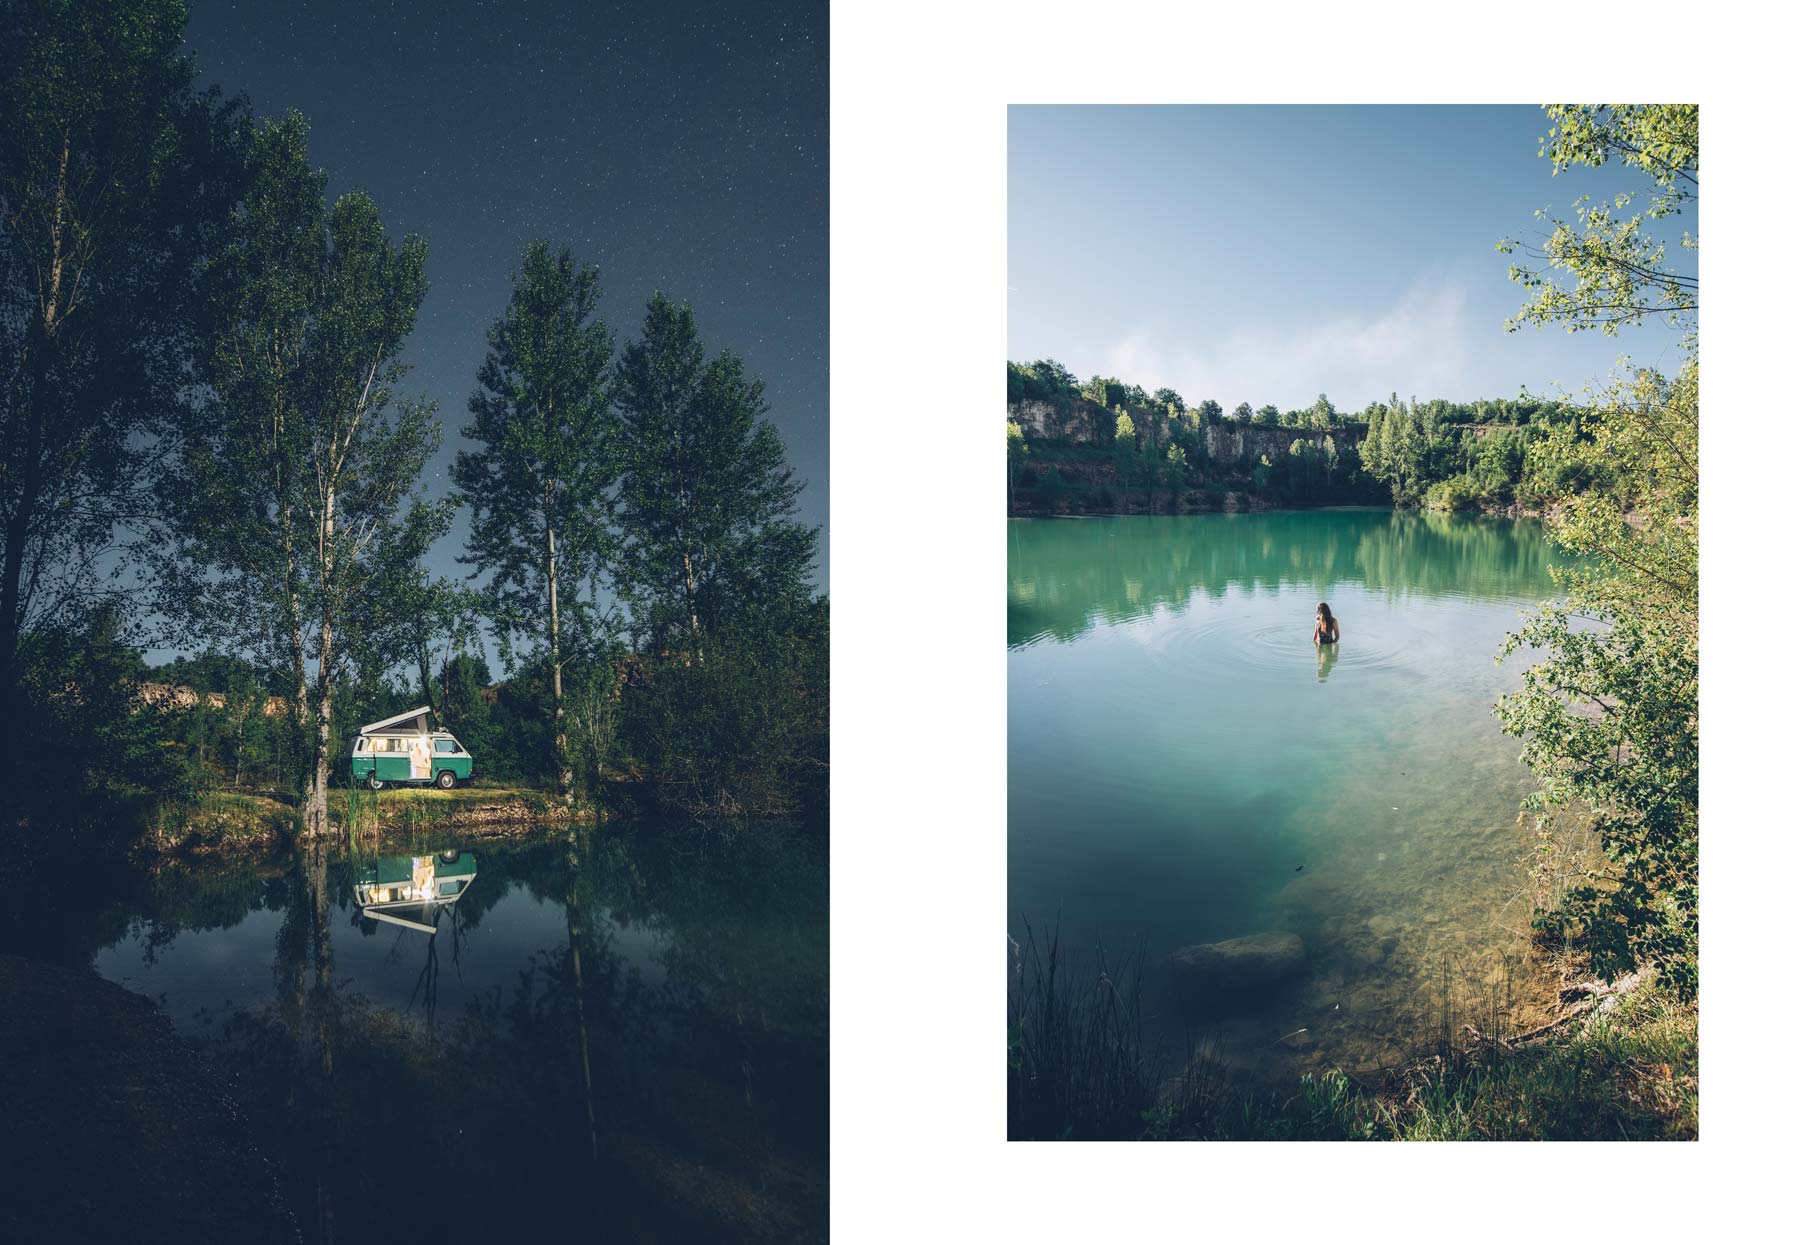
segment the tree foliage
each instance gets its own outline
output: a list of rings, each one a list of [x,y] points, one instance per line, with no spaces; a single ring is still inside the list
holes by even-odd
[[[768,420],[763,381],[747,376],[741,358],[728,351],[707,360],[689,307],[679,307],[658,293],[650,302],[641,337],[623,351],[618,368],[618,401],[628,446],[618,494],[620,542],[616,583],[631,610],[631,627],[642,648],[704,663],[706,636],[715,631],[780,630],[810,601],[809,577],[815,565],[818,532],[795,518],[801,486],[788,465],[779,435]]]
[[[309,833],[323,833],[332,744],[332,695],[358,627],[379,613],[376,601],[394,583],[391,568],[411,566],[442,525],[413,490],[440,434],[433,407],[396,400],[392,387],[404,372],[396,361],[424,293],[424,243],[413,236],[391,246],[373,200],[358,191],[326,205],[324,172],[309,165],[305,119],[292,112],[257,129],[249,145],[249,185],[233,217],[228,241],[208,270],[211,349],[203,370],[213,398],[180,428],[182,453],[159,487],[167,538],[156,558],[168,613],[194,636],[242,647],[289,671],[294,723],[312,733],[306,815]]]
[[[173,415],[186,401],[196,345],[196,265],[214,243],[236,188],[238,106],[194,91],[192,64],[180,53],[187,7],[178,0],[15,3],[0,4],[0,698],[16,687],[15,655],[22,638],[39,623],[61,625],[118,599],[103,569],[103,554],[147,514],[151,466]],[[0,754],[18,707],[0,703]]]
[[[1573,821],[1598,851],[1539,920],[1541,925],[1579,938],[1599,971],[1608,975],[1654,965],[1679,993],[1691,994],[1697,985],[1698,907],[1698,335],[1688,333],[1686,360],[1672,383],[1647,369],[1609,386],[1582,416],[1548,430],[1527,452],[1542,477],[1577,483],[1559,495],[1546,524],[1551,537],[1584,559],[1574,570],[1560,573],[1567,597],[1543,608],[1506,644],[1505,654],[1530,647],[1545,655],[1497,710],[1506,730],[1525,739],[1524,757],[1541,781],[1528,806],[1547,835],[1560,821]],[[1601,164],[1613,154],[1671,187],[1675,205],[1688,201],[1698,158],[1690,110],[1559,111],[1558,161]],[[1611,283],[1591,287],[1573,302],[1540,295],[1520,314],[1585,327],[1601,307],[1600,328],[1614,327],[1632,312],[1669,311],[1669,290],[1653,276],[1621,277],[1615,263]],[[1602,243],[1632,245],[1603,228]],[[1677,312],[1697,313],[1696,297]]]
[[[716,628],[709,633],[706,663],[663,663],[622,702],[619,728],[634,758],[656,778],[651,791],[658,807],[690,816],[732,816],[754,811],[812,815],[825,811],[829,771],[829,673],[828,608],[822,597],[807,605],[801,615],[780,631]]]
[[[308,158],[308,124],[295,112],[253,125],[245,103],[195,91],[183,0],[0,0],[0,724],[32,723],[38,748],[0,747],[6,767],[28,754],[41,774],[3,783],[6,832],[29,822],[41,847],[70,825],[115,849],[160,799],[176,803],[214,787],[299,787],[307,833],[324,832],[326,782],[342,774],[343,727],[425,701],[480,754],[483,776],[598,784],[608,767],[637,769],[687,811],[822,809],[827,767],[827,606],[811,589],[819,533],[796,519],[798,490],[757,381],[729,351],[707,358],[687,310],[655,298],[640,342],[616,358],[592,271],[540,242],[528,249],[509,304],[490,334],[452,497],[428,497],[419,481],[441,434],[435,409],[399,397],[400,358],[426,290],[422,240],[391,241],[368,194],[327,199],[328,176]],[[474,504],[468,553],[481,589],[431,574],[424,559],[464,497]],[[1040,360],[1008,385],[1070,410],[1077,380],[1054,360]],[[628,610],[640,651],[628,658],[608,622],[610,585]],[[159,642],[200,655],[148,670],[139,644]],[[494,683],[479,622],[490,619],[509,669]],[[134,601],[120,567],[155,587]],[[1121,400],[1148,402],[1141,389],[1114,384]]]
[[[473,509],[467,562],[488,575],[484,596],[505,652],[520,632],[541,643],[551,668],[554,764],[560,791],[568,797],[573,776],[564,721],[563,659],[571,637],[591,649],[596,642],[598,597],[614,546],[611,493],[623,463],[619,427],[608,386],[614,341],[595,311],[599,290],[598,269],[579,265],[567,247],[555,254],[541,240],[528,245],[507,309],[488,332],[489,348],[469,407],[474,419],[462,433],[480,448],[458,453],[452,476]]]
[[[1653,316],[1692,328],[1698,308],[1698,272],[1681,255],[1697,256],[1697,234],[1683,231],[1671,255],[1667,223],[1687,212],[1697,199],[1699,116],[1698,105],[1546,105],[1550,126],[1538,153],[1551,159],[1553,175],[1574,166],[1601,167],[1614,160],[1648,179],[1648,187],[1623,191],[1607,201],[1578,197],[1568,219],[1543,211],[1536,214],[1551,230],[1536,245],[1505,238],[1497,249],[1526,259],[1509,266],[1510,277],[1532,295],[1508,326],[1560,324],[1572,332],[1596,328],[1609,335]]]

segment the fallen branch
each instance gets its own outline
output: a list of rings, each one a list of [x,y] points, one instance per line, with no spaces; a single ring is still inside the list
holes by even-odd
[[[1554,1019],[1523,1033],[1503,1038],[1483,1034],[1473,1024],[1465,1024],[1462,1029],[1472,1037],[1471,1047],[1489,1044],[1513,1050],[1542,1042],[1555,1032],[1573,1021],[1594,1011],[1603,999],[1628,993],[1640,983],[1642,973],[1634,972],[1609,983],[1597,981],[1583,982],[1563,989],[1559,996],[1565,1004],[1576,998],[1581,999]]]

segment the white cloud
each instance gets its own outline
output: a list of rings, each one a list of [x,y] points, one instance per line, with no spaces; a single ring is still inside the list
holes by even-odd
[[[1368,316],[1351,316],[1309,325],[1260,325],[1240,327],[1211,342],[1182,342],[1167,324],[1145,325],[1103,351],[1103,372],[1152,391],[1166,384],[1192,403],[1211,396],[1228,411],[1242,401],[1291,409],[1308,405],[1323,391],[1340,409],[1355,410],[1396,390],[1404,397],[1469,396],[1475,326],[1469,313],[1467,290],[1457,282],[1440,279],[1416,283],[1394,306]],[[1493,339],[1497,326],[1484,323],[1485,337]]]

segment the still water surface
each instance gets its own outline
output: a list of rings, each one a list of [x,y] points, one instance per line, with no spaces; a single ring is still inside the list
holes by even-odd
[[[1321,1067],[1371,1068],[1401,1059],[1444,1023],[1446,991],[1468,1004],[1520,949],[1530,913],[1517,808],[1531,781],[1491,712],[1497,694],[1516,685],[1524,657],[1496,666],[1496,649],[1527,608],[1555,592],[1548,570],[1557,556],[1534,522],[1371,509],[1258,514],[1016,521],[1009,525],[1008,608],[1009,764],[1009,931],[1059,927],[1065,945],[1143,950],[1151,1026],[1175,1024],[1155,992],[1155,962],[1182,946],[1277,930],[1301,935],[1309,954],[1301,976],[1207,1019],[1232,1065],[1279,1075]],[[1336,651],[1310,643],[1315,605],[1329,601],[1343,631]]]
[[[528,1238],[650,1240],[823,1240],[826,1233],[828,938],[825,847],[817,837],[787,826],[584,828],[573,841],[468,845],[424,840],[348,855],[168,870],[139,880],[130,895],[92,915],[86,941],[103,976],[150,996],[229,1073],[308,1240]],[[404,881],[425,865],[461,879],[454,900],[424,907],[359,904],[358,881]]]

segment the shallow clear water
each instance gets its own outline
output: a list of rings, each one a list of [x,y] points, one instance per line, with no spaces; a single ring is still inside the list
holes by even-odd
[[[1157,962],[1179,947],[1268,931],[1294,931],[1307,943],[1307,966],[1297,978],[1206,1017],[1232,1065],[1275,1074],[1319,1066],[1374,1067],[1403,1057],[1445,1025],[1447,995],[1460,1010],[1498,989],[1528,1004],[1531,985],[1501,977],[1530,920],[1524,859],[1529,843],[1515,816],[1531,780],[1491,712],[1496,695],[1516,684],[1523,657],[1496,666],[1497,647],[1530,606],[1551,595],[1554,553],[1535,522],[1375,510],[1332,510],[1265,514],[1015,521],[1008,526],[1009,931],[1060,929],[1065,946],[1141,947],[1151,988]],[[1329,601],[1343,632],[1336,653],[1310,643],[1315,605]],[[1177,1023],[1153,987],[1146,992],[1152,1022]]]
[[[564,1231],[617,1239],[823,1240],[827,1211],[828,935],[825,846],[817,837],[786,826],[584,828],[573,842],[472,844],[427,840],[386,844],[375,852],[172,869],[135,880],[125,897],[70,922],[101,975],[152,997],[230,1076],[308,1240],[387,1240],[402,1222],[409,1234]],[[357,903],[356,883],[385,856],[392,876],[409,877],[414,860],[448,863],[443,850],[475,875],[455,901],[384,910],[406,924],[377,919]]]

